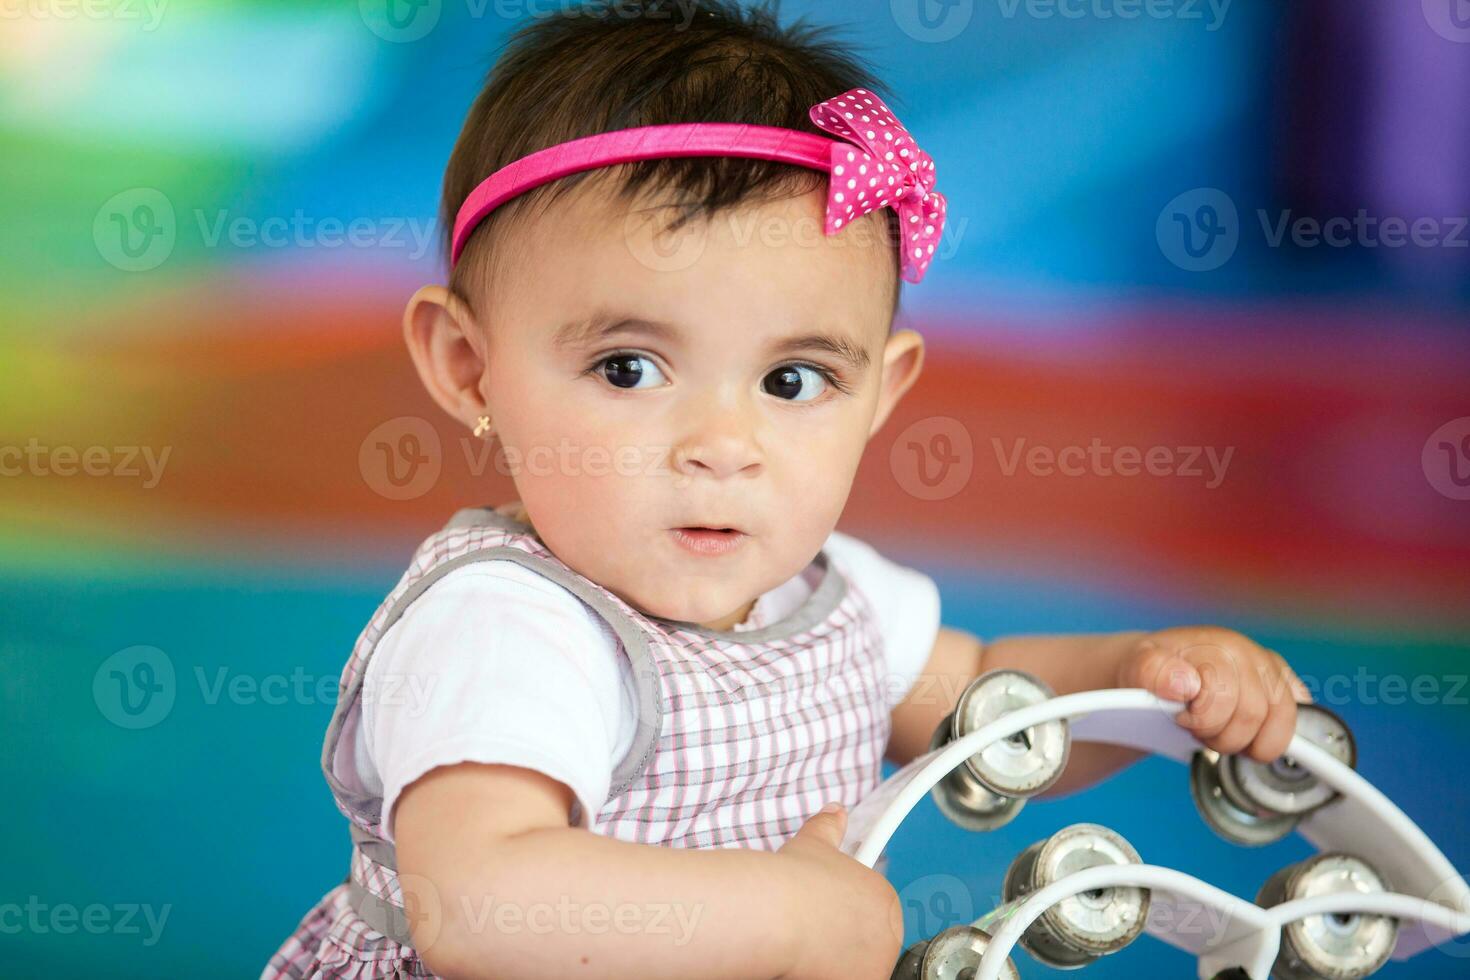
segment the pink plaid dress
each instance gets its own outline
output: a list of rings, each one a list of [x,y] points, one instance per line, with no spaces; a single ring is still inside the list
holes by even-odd
[[[590,820],[590,831],[632,842],[690,848],[735,847],[778,849],[822,804],[835,799],[852,806],[878,785],[890,725],[883,641],[870,603],[822,552],[816,559],[823,577],[801,607],[774,623],[727,633],[645,615],[559,561],[526,525],[494,509],[463,510],[417,549],[408,570],[360,635],[341,677],[338,702],[324,742],[323,770],[339,807],[350,822],[354,846],[347,880],[327,893],[308,913],[268,964],[262,978],[374,978],[431,976],[410,944],[408,921],[419,910],[404,908],[392,845],[382,839],[382,801],[359,786],[350,753],[361,710],[363,677],[378,640],[414,600],[443,575],[470,561],[513,560],[565,587],[610,624],[638,688],[638,724],[632,746],[615,769],[607,801]]]

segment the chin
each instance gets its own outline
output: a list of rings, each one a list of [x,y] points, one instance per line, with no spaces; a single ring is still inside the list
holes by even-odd
[[[682,622],[707,623],[730,615],[750,600],[734,597],[715,597],[710,595],[671,597],[666,593],[639,606],[656,617]]]

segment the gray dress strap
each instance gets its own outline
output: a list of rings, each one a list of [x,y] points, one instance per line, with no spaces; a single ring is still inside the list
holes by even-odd
[[[349,875],[346,882],[350,905],[368,926],[400,944],[412,947],[412,939],[406,910],[375,895]],[[376,863],[396,870],[396,855],[393,845],[376,837],[352,822],[350,828],[351,838],[355,846]]]
[[[631,745],[613,771],[608,799],[622,794],[645,769],[655,751],[662,726],[662,700],[659,676],[645,633],[608,595],[562,566],[542,557],[505,544],[478,549],[437,565],[412,584],[389,608],[379,632],[380,639],[432,585],[459,567],[478,562],[508,559],[532,570],[567,589],[606,621],[623,645],[631,665],[637,700],[637,721]],[[381,818],[381,801],[344,785],[333,770],[335,753],[350,706],[359,699],[369,663],[364,662],[347,690],[342,693],[328,729],[323,748],[323,768],[327,781],[340,800],[375,822]],[[353,906],[369,926],[400,943],[412,945],[403,910],[375,896],[349,877],[348,890]],[[487,525],[530,531],[530,526],[489,508],[471,508],[455,513],[445,529]],[[372,861],[396,872],[397,866],[394,846],[351,823],[353,843]],[[581,802],[573,800],[572,822],[580,822]]]

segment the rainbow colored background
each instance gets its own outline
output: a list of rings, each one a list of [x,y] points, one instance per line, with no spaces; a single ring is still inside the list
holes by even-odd
[[[0,28],[0,454],[0,728],[7,817],[0,853],[0,976],[253,976],[311,903],[346,873],[347,837],[316,766],[337,673],[354,638],[418,541],[461,505],[509,499],[509,481],[465,458],[463,437],[421,393],[399,341],[398,314],[416,284],[441,278],[432,227],[442,166],[479,80],[511,27],[561,5],[503,0],[109,3],[90,8],[40,0],[6,6]],[[1470,77],[1470,13],[1450,4],[1301,3],[1165,4],[1128,18],[1126,0],[863,1],[784,3],[783,17],[849,24],[887,82],[891,105],[936,160],[951,210],[947,247],[900,313],[931,342],[927,373],[867,456],[842,526],[940,581],[947,622],[985,636],[1219,621],[1280,650],[1357,733],[1362,771],[1408,812],[1461,870],[1469,868],[1470,503],[1459,492],[1470,467],[1470,368],[1470,248],[1272,244],[1269,228],[1283,214],[1435,217],[1447,240],[1470,207],[1470,86],[1440,84]],[[928,803],[893,843],[890,871],[916,939],[993,904],[1005,866],[1027,844],[1081,819],[1117,828],[1152,862],[1179,868],[1249,898],[1275,869],[1311,853],[1300,838],[1249,851],[1214,838],[1193,810],[1182,768],[1150,759],[1078,797],[1034,805],[1013,825],[979,840],[946,825]],[[1229,450],[1224,477],[1007,472],[1017,439],[1029,447],[1089,446]],[[1193,975],[1187,957],[1149,939],[1090,970],[1097,977]],[[434,477],[397,487],[375,447],[428,428]],[[970,476],[937,500],[913,468],[912,443],[933,448],[939,430]],[[110,673],[139,663],[174,674],[168,705],[123,703]],[[1386,968],[1384,977],[1464,977],[1469,942]],[[1358,53],[1336,66],[1325,41]],[[152,936],[140,909],[168,916]],[[1021,956],[1023,976],[1050,974]]]

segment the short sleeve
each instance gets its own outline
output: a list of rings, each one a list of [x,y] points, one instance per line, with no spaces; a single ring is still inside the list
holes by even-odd
[[[493,560],[461,566],[430,587],[380,639],[364,680],[362,738],[369,773],[365,783],[380,785],[387,838],[392,841],[393,808],[403,789],[435,768],[465,762],[510,764],[538,771],[566,785],[575,794],[577,824],[585,827],[605,803],[616,761],[631,740],[633,700],[619,669],[618,647],[608,626],[571,593],[513,561]]]
[[[884,641],[887,660],[887,697],[890,708],[896,706],[907,694],[928,662],[940,629],[940,599],[937,585],[927,574],[887,559],[868,543],[834,530],[827,541],[827,550],[873,606]]]

